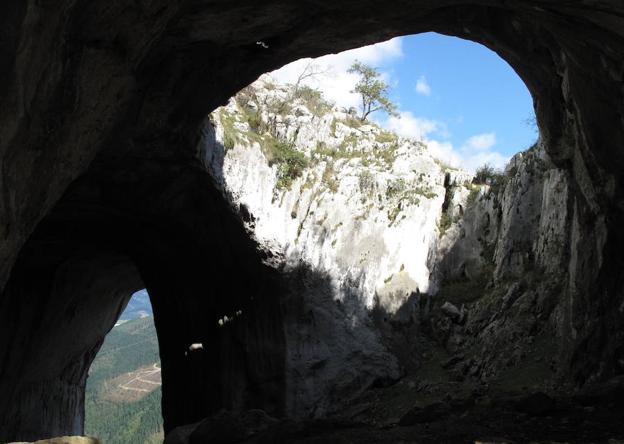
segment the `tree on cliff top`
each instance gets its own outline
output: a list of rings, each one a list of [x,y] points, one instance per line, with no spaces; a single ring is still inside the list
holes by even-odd
[[[362,99],[360,120],[365,121],[369,114],[381,110],[392,116],[397,115],[396,109],[396,105],[389,100],[388,95],[389,86],[382,80],[381,75],[377,69],[357,61],[355,61],[348,70],[349,73],[354,73],[359,75],[360,79],[353,90],[350,92],[358,93]]]

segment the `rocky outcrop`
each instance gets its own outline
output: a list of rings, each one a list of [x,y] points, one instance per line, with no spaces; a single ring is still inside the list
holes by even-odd
[[[312,89],[296,91],[294,86],[277,85],[267,78],[250,86],[213,114],[216,129],[206,132],[204,159],[224,193],[237,209],[243,209],[250,230],[259,242],[283,255],[287,267],[297,266],[301,261],[331,276],[338,300],[344,300],[347,292],[356,290],[362,306],[369,309],[376,304],[393,314],[412,292],[428,292],[431,280],[427,259],[437,244],[445,199],[454,200],[451,212],[465,204],[472,175],[445,165],[430,154],[426,145],[421,142],[402,138],[369,122],[362,122],[347,110],[334,108]],[[449,195],[447,190],[450,179],[453,187]]]
[[[102,246],[113,246],[117,267],[131,262],[148,288],[161,301],[155,317],[163,354],[163,408],[166,431],[228,404],[279,404],[280,338],[281,315],[272,302],[251,310],[258,316],[224,344],[218,356],[204,362],[191,379],[175,350],[202,335],[215,340],[221,330],[202,330],[206,318],[219,315],[257,289],[271,301],[271,271],[262,267],[262,258],[219,196],[213,190],[196,156],[206,115],[261,74],[295,59],[347,49],[409,33],[435,31],[480,42],[497,52],[519,73],[533,95],[544,146],[556,166],[568,173],[570,222],[566,285],[560,293],[563,341],[556,346],[569,357],[558,369],[580,383],[621,373],[622,335],[624,188],[624,130],[622,5],[616,1],[557,2],[545,0],[503,3],[492,0],[434,2],[397,0],[380,5],[374,1],[293,3],[271,1],[201,2],[109,2],[63,1],[52,3],[10,0],[0,5],[0,96],[4,107],[0,115],[0,237],[0,440],[32,439],[53,434],[79,434],[80,398],[89,360],[106,330],[106,319],[114,314],[132,285],[105,272],[102,306],[74,296],[89,291],[88,276],[100,276],[95,266],[80,274],[82,261],[62,254],[71,251],[102,258]],[[217,397],[212,386],[192,392],[193,382],[204,369],[209,375],[236,375],[237,385],[228,379]],[[85,276],[85,291],[67,291],[55,278],[59,257],[72,274]],[[65,354],[95,325],[99,326],[92,343],[80,345],[78,354]],[[109,209],[103,223],[81,224],[83,215]],[[46,336],[60,339],[48,349],[50,365],[40,365]],[[56,385],[70,388],[48,399],[45,388]],[[143,235],[134,245],[125,243],[127,233]],[[78,370],[61,366],[68,358],[81,363]],[[76,201],[70,189],[81,184],[85,190]],[[47,224],[53,213],[64,215],[58,224]],[[75,309],[60,311],[58,307],[75,300]],[[43,405],[57,414],[39,416]],[[230,389],[242,386],[250,388],[233,395]],[[19,389],[29,394],[21,405]],[[233,358],[226,343],[240,352]],[[76,335],[64,335],[69,323]],[[32,286],[32,276],[45,277]],[[248,340],[255,345],[248,350],[242,345]]]
[[[395,379],[406,362],[387,348],[387,329],[375,325],[380,318],[401,325],[423,322],[423,329],[433,321],[433,334],[454,356],[446,367],[459,367],[481,382],[500,378],[507,368],[521,366],[528,358],[545,372],[540,389],[551,390],[568,381],[559,370],[570,358],[568,349],[557,346],[567,341],[564,294],[570,273],[567,268],[574,217],[572,213],[570,174],[554,165],[541,142],[514,157],[503,173],[496,173],[483,184],[474,184],[469,174],[449,169],[431,157],[424,144],[402,139],[371,124],[363,124],[343,110],[333,108],[310,90],[296,96],[293,86],[277,85],[267,78],[248,87],[213,115],[214,127],[207,128],[202,157],[226,197],[247,223],[247,228],[259,243],[276,254],[276,266],[288,275],[289,296],[284,303],[288,365],[287,409],[293,416],[323,415],[352,399],[372,384]],[[299,169],[293,170],[288,161],[297,157]],[[448,319],[436,317],[437,308]],[[430,301],[422,306],[421,295]]]
[[[450,203],[449,214],[456,214],[467,198],[472,175],[445,165],[433,157],[424,143],[400,137],[370,122],[363,122],[347,110],[334,107],[323,99],[319,92],[306,87],[276,84],[271,78],[266,77],[246,88],[211,116],[214,127],[206,128],[202,157],[225,196],[239,212],[252,236],[262,245],[282,259],[276,266],[287,276],[289,295],[284,303],[288,365],[287,411],[294,416],[324,416],[374,384],[395,381],[400,373],[396,359],[385,347],[371,317],[373,307],[391,317],[405,304],[410,296],[435,290],[436,283],[430,273],[430,257],[436,252],[444,206]]]
[[[452,326],[448,338],[452,351],[474,349],[463,370],[485,381],[499,376],[507,369],[523,367],[529,360],[534,374],[540,374],[542,389],[552,389],[554,384],[565,381],[562,370],[570,358],[570,350],[560,345],[570,342],[566,316],[569,300],[565,297],[570,281],[576,279],[567,264],[574,244],[571,240],[576,216],[572,211],[570,174],[554,165],[540,143],[532,148],[513,157],[503,174],[473,197],[462,218],[446,235],[438,252],[438,264],[436,272],[442,283],[440,298],[453,297],[453,290],[460,289],[479,292],[473,300],[467,300],[467,321],[465,326]]]

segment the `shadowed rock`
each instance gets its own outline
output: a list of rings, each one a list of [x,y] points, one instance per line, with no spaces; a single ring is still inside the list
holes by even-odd
[[[622,295],[624,291],[624,175],[624,93],[622,89],[624,41],[624,6],[616,0],[569,2],[530,0],[520,2],[396,0],[382,3],[370,0],[337,2],[215,1],[90,2],[85,0],[50,2],[7,0],[0,7],[0,103],[0,165],[0,441],[82,433],[84,384],[91,359],[132,292],[145,286],[152,297],[162,360],[164,430],[195,422],[226,407],[240,411],[258,406],[271,414],[285,414],[285,350],[280,279],[216,189],[202,163],[199,143],[207,114],[260,74],[298,58],[335,52],[410,33],[434,31],[479,42],[494,50],[514,68],[532,93],[544,146],[555,165],[569,173],[563,286],[558,293],[556,341],[562,377],[578,385],[605,380],[624,371]],[[201,342],[211,353],[191,363],[183,354],[191,342]],[[219,328],[218,319],[242,309],[240,320]],[[532,301],[528,294],[518,300],[530,308]]]

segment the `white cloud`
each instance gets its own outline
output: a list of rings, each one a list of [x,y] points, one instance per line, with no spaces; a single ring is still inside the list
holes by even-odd
[[[475,135],[469,138],[466,142],[465,146],[467,150],[482,151],[489,149],[496,144],[496,137],[495,133],[492,132],[488,133],[484,133]]]
[[[389,129],[404,137],[411,138],[418,140],[425,140],[429,134],[437,132],[441,130],[443,125],[439,122],[432,120],[413,116],[412,112],[404,111],[397,116],[390,116],[386,121],[384,125]]]
[[[459,167],[462,166],[463,160],[461,154],[455,150],[451,142],[447,140],[443,141],[438,140],[432,136],[445,139],[451,137],[445,123],[430,119],[414,116],[410,111],[402,111],[398,117],[390,117],[384,122],[384,126],[402,136],[422,141],[427,144],[429,150],[433,157],[441,160],[448,164]]]
[[[451,142],[446,141],[442,142],[437,140],[431,139],[433,140],[427,140],[426,143],[432,156],[452,166],[457,167],[464,169],[463,160],[461,156],[454,148]]]
[[[395,38],[388,41],[336,54],[332,54],[313,59],[300,59],[270,73],[275,80],[281,83],[294,83],[311,61],[323,74],[304,80],[304,84],[321,90],[325,98],[342,107],[357,107],[360,102],[359,96],[350,92],[358,80],[358,76],[347,72],[352,63],[357,60],[375,67],[403,56],[401,38]],[[458,149],[448,140],[450,136],[446,123],[414,115],[408,111],[401,111],[399,117],[389,117],[379,123],[403,136],[426,142],[433,156],[451,165],[473,172],[486,162],[497,168],[503,168],[507,161],[507,157],[492,149],[496,143],[496,136],[494,132],[478,134],[468,138]],[[425,77],[420,76],[415,87],[417,94],[431,95],[431,88]],[[392,83],[389,73],[381,71],[382,76],[387,83]],[[457,122],[464,120],[461,115]]]
[[[402,38],[395,38],[388,41],[351,50],[336,54],[332,54],[313,59],[300,59],[270,73],[275,80],[281,83],[295,83],[310,61],[324,73],[302,82],[321,91],[328,100],[333,101],[336,105],[345,107],[358,106],[360,102],[359,96],[351,92],[358,80],[358,76],[347,72],[352,63],[357,60],[370,65],[376,66],[391,60],[402,57]],[[389,74],[382,72],[384,80],[389,82]]]
[[[424,75],[421,75],[417,81],[415,89],[417,93],[422,95],[429,96],[431,93],[431,88],[426,79]]]
[[[450,138],[445,123],[425,118],[414,116],[411,112],[403,111],[399,117],[390,117],[382,124],[388,129],[394,131],[402,136],[422,141],[426,143],[432,156],[452,166],[474,173],[476,169],[486,163],[498,169],[503,169],[510,158],[492,149],[496,143],[496,136],[494,132],[478,134],[470,137],[457,149],[450,140],[438,140]]]
[[[487,163],[497,169],[503,169],[509,160],[509,157],[495,151],[488,151],[484,152],[467,154],[462,153],[463,159],[461,167],[465,170],[473,173],[481,166]]]
[[[486,163],[498,169],[503,169],[510,158],[492,149],[496,144],[496,135],[493,131],[476,135],[469,137],[459,150],[463,161],[462,167],[467,170],[473,172],[479,167]]]

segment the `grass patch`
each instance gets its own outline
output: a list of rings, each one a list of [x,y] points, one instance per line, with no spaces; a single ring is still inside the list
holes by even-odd
[[[358,118],[351,116],[347,116],[343,123],[347,126],[351,128],[357,129],[361,127],[364,123],[363,121]]]
[[[219,121],[223,129],[223,142],[224,148],[226,152],[231,149],[233,149],[236,143],[240,141],[239,136],[239,132],[234,125],[235,121],[234,117],[230,115],[223,111],[220,111],[218,114]]]
[[[480,187],[477,185],[471,185],[469,194],[467,198],[467,206],[469,206],[473,205],[476,201],[480,193]]]
[[[339,184],[336,177],[336,173],[334,169],[334,162],[328,162],[323,173],[321,181],[328,189],[334,193],[337,193]]]
[[[375,135],[375,141],[382,144],[395,142],[397,141],[397,137],[394,133],[387,131],[383,130],[379,133]]]
[[[396,152],[399,146],[397,141],[396,141],[390,145],[390,146],[378,149],[374,153],[377,158],[389,166],[393,164],[396,159]]]
[[[324,100],[320,91],[305,85],[300,87],[295,91],[294,98],[302,100],[307,108],[317,117],[321,116],[329,112],[332,107],[328,102]]]

